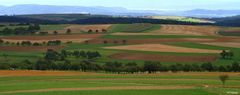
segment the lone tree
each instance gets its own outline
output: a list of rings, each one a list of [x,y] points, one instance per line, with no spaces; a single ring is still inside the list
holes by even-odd
[[[92,28],[91,30],[90,28],[88,31],[89,34],[93,32]]]
[[[107,30],[106,29],[102,29],[102,33],[107,33]]]
[[[232,59],[234,57],[234,53],[231,51],[223,50],[220,54],[223,59]]]
[[[71,29],[67,29],[66,34],[71,34],[72,30],[71,32]]]
[[[127,43],[127,40],[122,40],[122,43],[125,44]]]
[[[86,42],[85,40],[85,44],[89,44],[89,43],[88,39]]]
[[[99,33],[99,30],[94,31],[97,33]]]
[[[54,35],[57,35],[59,33],[56,31],[54,31]]]
[[[222,83],[224,87],[227,80],[229,77],[228,75],[223,75],[219,76],[219,78]]]
[[[106,40],[104,40],[103,43],[106,44],[109,42]]]

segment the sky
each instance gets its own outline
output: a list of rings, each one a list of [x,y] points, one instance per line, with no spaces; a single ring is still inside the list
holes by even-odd
[[[122,7],[130,9],[138,9],[145,10],[143,9],[150,10],[148,9],[157,10],[182,10],[201,9],[213,9],[211,10],[222,9],[229,10],[240,9],[240,0],[0,0],[0,5],[6,6],[10,6],[22,4],[30,4],[49,5],[57,5],[76,6],[96,6],[115,7]]]

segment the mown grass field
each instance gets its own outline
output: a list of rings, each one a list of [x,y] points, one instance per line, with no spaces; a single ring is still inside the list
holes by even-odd
[[[187,95],[219,95],[219,94],[223,95],[227,95],[226,92],[230,91],[234,91],[239,92],[239,90],[232,88],[222,88],[221,82],[217,76],[225,73],[172,73],[146,74],[132,74],[134,75],[122,74],[119,75],[115,74],[105,74],[101,73],[95,74],[94,73],[86,74],[78,72],[73,72],[81,74],[74,76],[41,76],[35,75],[22,77],[10,76],[2,76],[0,80],[0,95],[33,95],[31,94],[40,95],[56,95],[57,92],[60,95],[67,95],[65,94],[72,95],[78,94],[91,95],[120,95],[124,94],[131,95],[146,95],[144,94],[153,95],[164,95],[166,94],[171,95],[175,95],[180,93]],[[230,79],[227,82],[226,87],[238,87],[240,84],[239,78],[240,78],[238,73],[227,73],[230,75]],[[151,87],[154,89],[143,88],[141,87]],[[176,88],[168,88],[172,86]],[[48,74],[48,71],[44,72]],[[191,87],[189,88],[183,88],[185,87]]]
[[[140,23],[136,23],[134,24],[118,24],[112,25],[109,29],[110,32],[119,32],[134,33],[138,33],[151,31],[155,30],[160,29],[160,25],[154,24],[146,24]]]

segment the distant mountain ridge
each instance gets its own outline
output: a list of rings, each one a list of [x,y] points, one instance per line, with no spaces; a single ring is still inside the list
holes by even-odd
[[[201,17],[222,17],[231,16],[240,15],[240,10],[213,10],[201,9],[197,9],[185,11],[169,11],[149,10],[132,10],[120,7],[106,7],[98,6],[94,7],[74,6],[65,6],[45,5],[40,5],[28,4],[26,5],[18,5],[6,7],[7,6],[0,6],[0,15],[15,15],[34,14],[62,14],[64,13],[69,14],[73,13],[74,14],[84,13],[86,14],[90,13],[91,14],[110,15],[130,16],[144,16],[163,15],[167,15],[182,16]]]

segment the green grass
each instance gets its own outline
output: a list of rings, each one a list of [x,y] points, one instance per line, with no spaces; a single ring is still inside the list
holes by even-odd
[[[196,87],[192,89],[161,90],[107,90],[85,91],[61,91],[47,92],[25,93],[1,94],[2,95],[55,95],[58,93],[60,93],[56,95],[72,95],[78,94],[89,95],[97,95],[101,93],[105,95],[107,94],[116,95],[126,95],[124,94],[131,95],[166,95],[164,94],[171,95],[179,95],[177,94],[186,95],[219,95],[213,93],[223,93],[219,91],[223,88],[217,88],[205,89],[200,86],[207,85],[222,85],[217,76],[212,76],[204,75],[200,74],[199,76],[192,76],[190,73],[189,76],[186,72],[186,75],[182,74],[176,75],[167,75],[169,74],[161,75],[154,75],[156,76],[148,75],[144,75],[139,74],[135,75],[128,75],[106,74],[92,75],[70,76],[38,76],[20,77],[22,76],[16,77],[0,77],[0,93],[8,91],[25,90],[35,90],[39,89],[58,88],[73,88],[96,87],[108,87],[131,86],[173,86],[190,85]],[[236,86],[240,85],[239,76],[230,76],[230,79],[226,82],[226,86]],[[233,90],[229,88],[228,90]]]
[[[217,33],[223,36],[240,36],[240,31],[238,32],[227,32],[221,31]]]
[[[181,89],[179,90],[111,90],[95,91],[67,91],[51,92],[35,93],[26,93],[10,94],[3,94],[6,95],[217,95],[219,94],[210,93],[206,91],[199,89],[185,89],[181,90]]]
[[[160,29],[160,25],[154,24],[140,23],[136,23],[134,24],[120,24],[112,25],[109,29],[110,32],[124,32],[135,33],[146,32],[155,30]]]
[[[69,26],[68,24],[62,24],[60,25],[40,25],[41,29],[41,31],[47,31],[49,30],[56,31],[54,30],[58,31],[56,30],[61,30]]]

